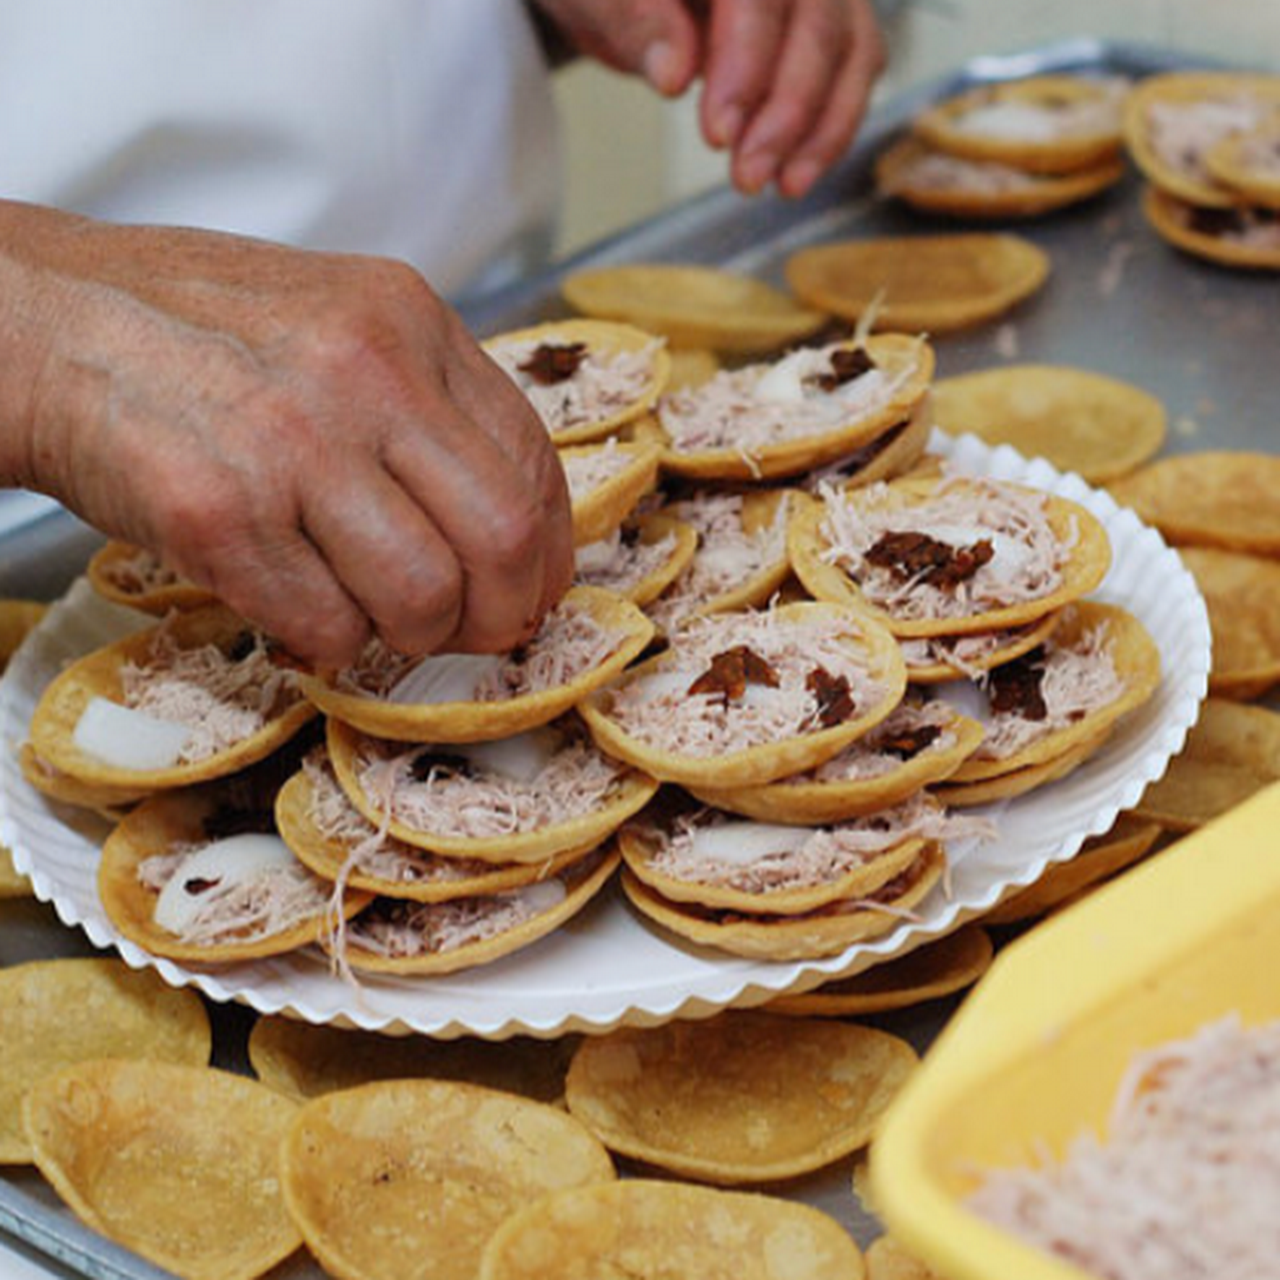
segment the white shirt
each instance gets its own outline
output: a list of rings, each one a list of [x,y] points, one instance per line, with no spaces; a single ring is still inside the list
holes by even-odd
[[[524,5],[517,0],[32,0],[0,6],[0,195],[116,220],[219,228],[309,247],[391,255],[411,261],[445,295],[500,281],[540,261],[548,249],[561,182],[553,99],[545,63]]]

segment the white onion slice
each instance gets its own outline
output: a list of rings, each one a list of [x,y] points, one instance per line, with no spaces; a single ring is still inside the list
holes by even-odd
[[[561,904],[567,896],[566,888],[560,879],[554,878],[532,883],[511,892],[535,914],[540,914]]]
[[[695,856],[711,861],[748,865],[772,854],[798,852],[813,834],[811,828],[746,821],[724,823],[711,827],[698,828],[693,835],[692,851]]]
[[[105,764],[124,769],[152,771],[168,768],[178,763],[193,731],[188,725],[149,715],[96,695],[87,704],[73,731],[73,741],[79,750]]]
[[[230,886],[250,884],[264,873],[298,865],[295,856],[279,835],[245,833],[215,841],[195,852],[183,862],[158,895],[153,917],[157,925],[181,937],[189,928],[210,891],[225,892]]]
[[[404,704],[429,705],[473,701],[478,687],[485,678],[500,668],[505,660],[504,655],[447,653],[427,656],[414,666],[392,687],[387,696],[388,701]]]
[[[555,754],[561,742],[560,736],[555,730],[544,728],[521,733],[505,739],[459,746],[454,749],[471,763],[486,771],[520,783],[531,783],[543,772]]]

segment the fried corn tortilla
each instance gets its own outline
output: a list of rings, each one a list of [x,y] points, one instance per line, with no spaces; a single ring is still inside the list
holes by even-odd
[[[877,481],[898,478],[912,471],[924,458],[933,427],[931,394],[919,402],[907,421],[895,424],[864,446],[829,466],[810,473],[801,483],[806,490],[811,492],[824,481],[845,488],[864,487]]]
[[[302,1106],[280,1149],[280,1177],[285,1200],[311,1251],[328,1272],[354,1280],[474,1280],[487,1240],[512,1213],[555,1191],[614,1180],[615,1172],[607,1150],[576,1120],[557,1108],[472,1084],[430,1080],[400,1080],[374,1083],[317,1097]]]
[[[934,369],[934,352],[926,341],[901,334],[886,334],[815,348],[800,348],[775,361],[725,371],[691,391],[667,395],[658,403],[658,419],[670,441],[660,460],[663,472],[694,481],[764,481],[793,477],[833,463],[882,436],[889,428],[910,418],[928,392]]]
[[[637,439],[629,442],[610,438],[606,442],[559,449],[558,454],[569,484],[574,546],[578,548],[603,540],[617,531],[633,513],[642,499],[656,487],[663,447],[659,439]]]
[[[18,746],[19,766],[25,780],[40,793],[59,803],[96,810],[113,821],[120,820],[132,805],[152,794],[149,788],[120,786],[87,781],[64,773],[41,758],[33,749],[29,741]]]
[[[760,862],[780,860],[787,850],[785,842],[772,850],[764,849],[756,858],[732,861],[739,874],[728,880],[718,876],[701,877],[693,868],[678,874],[665,867],[660,859],[667,842],[663,833],[651,827],[632,824],[620,831],[618,841],[625,865],[632,876],[669,903],[689,903],[712,910],[788,916],[805,915],[828,904],[873,893],[913,863],[924,846],[920,838],[906,838],[884,849],[876,850],[822,878],[798,883],[758,872]],[[731,821],[720,833],[727,831],[731,840],[741,830],[743,845],[753,837],[747,825]]]
[[[1109,878],[1145,857],[1160,836],[1162,829],[1158,823],[1137,818],[1129,814],[1121,814],[1107,834],[1087,839],[1079,852],[1065,862],[1051,863],[1033,884],[1012,894],[982,916],[983,924],[1006,925],[1045,915],[1077,894]]]
[[[1017,627],[1039,620],[1098,587],[1111,563],[1110,538],[1101,522],[1077,502],[1010,482],[950,476],[939,480],[903,479],[863,489],[827,492],[824,499],[801,504],[789,522],[788,551],[794,573],[816,599],[846,604],[875,616],[898,637],[954,636]],[[986,559],[977,554],[986,543]]]
[[[1248,74],[1234,71],[1175,71],[1149,76],[1134,88],[1126,100],[1123,121],[1125,141],[1134,162],[1156,188],[1192,205],[1226,208],[1238,202],[1238,194],[1215,179],[1206,163],[1207,153],[1222,139],[1258,128],[1280,110],[1280,76]]]
[[[310,1023],[286,1016],[262,1016],[254,1023],[248,1038],[248,1059],[260,1082],[299,1101],[381,1080],[423,1078],[470,1082],[553,1105],[562,1100],[568,1062],[576,1041],[574,1036],[542,1041],[524,1035],[496,1042],[467,1037],[445,1042],[420,1036],[398,1036]]]
[[[443,857],[381,833],[352,806],[346,804],[346,823],[354,832],[329,833],[317,819],[316,803],[327,803],[318,791],[347,800],[330,768],[328,778],[317,778],[315,771],[305,766],[282,786],[274,809],[278,831],[300,861],[325,880],[342,881],[348,889],[417,902],[440,902],[505,892],[560,873],[596,846],[576,847],[534,863],[493,862]]]
[[[7,847],[0,845],[0,899],[26,897],[32,894],[31,882],[16,870],[11,852]]]
[[[1239,193],[1247,202],[1272,208],[1280,208],[1280,110],[1270,124],[1245,132],[1227,136],[1210,147],[1204,155],[1205,166],[1216,181]]]
[[[418,666],[411,660],[392,661],[389,674],[382,666],[385,653],[349,671],[302,677],[306,695],[332,718],[351,725],[375,737],[411,742],[466,743],[497,740],[548,724],[582,701],[591,691],[613,679],[647,646],[655,630],[651,621],[631,602],[599,588],[581,586],[571,588],[523,650],[525,663],[508,654],[505,659],[514,669],[523,669],[532,654],[554,658],[583,632],[595,639],[592,659],[560,684],[487,700],[464,699],[451,692],[444,701],[396,700],[422,697],[412,688],[397,696],[397,685],[419,672],[438,669],[438,655]]]
[[[835,1219],[807,1205],[772,1196],[632,1177],[618,1182],[558,1192],[514,1213],[492,1236],[480,1261],[479,1280],[580,1280],[584,1277],[697,1277],[701,1280],[788,1280],[863,1280],[863,1259],[855,1242]]]
[[[760,784],[798,773],[829,758],[889,715],[905,691],[905,669],[893,635],[863,613],[843,606],[810,602],[779,606],[764,613],[735,612],[699,617],[673,636],[667,650],[632,669],[580,705],[579,711],[602,750],[653,777],[689,786],[725,788]],[[833,670],[837,659],[847,666],[853,677]],[[865,686],[859,694],[850,679],[861,678]]]
[[[1170,831],[1189,832],[1208,822],[1280,778],[1280,713],[1270,709],[1211,697],[1204,702],[1198,722],[1191,728],[1182,751],[1173,758],[1164,776],[1148,786],[1134,811],[1137,816],[1157,822]]]
[[[874,168],[878,194],[897,199],[915,209],[932,214],[971,219],[1023,219],[1036,217],[1084,201],[1117,184],[1126,171],[1120,158],[1106,158],[1093,165],[1064,174],[1037,173],[995,160],[966,159],[931,146],[918,137],[906,136],[879,155]]]
[[[973,679],[1005,663],[1015,660],[1044,643],[1052,634],[1063,614],[1063,610],[1055,610],[1030,623],[1020,626],[951,637],[920,637],[901,640],[910,684],[928,686],[964,679]]]
[[[872,1028],[815,1019],[782,1018],[766,1012],[728,1010],[704,1020],[671,1022],[657,1028],[626,1028],[582,1041],[572,1059],[565,1084],[568,1110],[616,1153],[686,1177],[719,1184],[759,1183],[793,1177],[822,1167],[868,1144],[881,1114],[918,1064],[917,1053],[904,1039]]]
[[[897,877],[866,897],[834,903],[803,916],[754,915],[738,912],[721,912],[691,904],[668,901],[624,869],[620,883],[630,903],[639,913],[679,938],[732,954],[766,961],[785,961],[816,958],[841,953],[852,945],[889,933],[902,922],[913,918],[912,912],[941,878],[947,862],[941,845],[927,842],[918,858]]]
[[[599,440],[648,412],[665,386],[670,371],[669,357],[654,334],[627,324],[595,319],[575,319],[550,322],[497,335],[482,342],[482,346],[529,397],[557,447]]]
[[[839,1017],[861,1016],[901,1009],[953,994],[973,984],[989,967],[995,952],[990,935],[981,926],[970,924],[933,942],[923,944],[903,955],[881,962],[851,977],[829,981],[808,992],[782,996],[768,1003],[768,1011],[791,1016]]]
[[[1005,772],[969,782],[945,781],[934,788],[935,797],[951,808],[981,805],[1017,797],[1064,777],[1082,764],[1103,747],[1110,736],[1112,726],[1107,725],[1094,734],[1081,739],[1057,755],[1038,763],[1009,769]]]
[[[821,327],[826,317],[820,312],[801,306],[794,298],[759,279],[713,266],[667,263],[636,263],[580,270],[567,274],[560,287],[565,300],[580,312],[600,318],[623,321],[666,338],[674,348],[704,348],[727,353],[746,354],[762,352],[797,341]]]
[[[1280,456],[1259,452],[1194,451],[1156,459],[1107,486],[1119,504],[1132,508],[1143,522],[1154,525],[1174,544],[1210,546],[1262,555],[1280,555]]]
[[[499,894],[431,903],[378,897],[338,935],[321,940],[342,966],[358,972],[404,975],[433,975],[451,973],[492,962],[541,940],[583,910],[610,879],[620,860],[615,846],[611,845],[576,859],[558,873]]]
[[[42,692],[32,717],[28,739],[36,761],[76,783],[106,795],[126,796],[187,786],[234,773],[262,760],[286,744],[317,712],[300,691],[295,670],[269,643],[232,611],[217,604],[172,615],[165,621],[86,654],[66,667]],[[147,768],[115,763],[83,749],[76,737],[83,717],[97,699],[114,706],[148,707],[147,696],[164,689],[165,703],[146,711],[148,718],[187,726],[200,749],[184,748],[176,763]],[[238,715],[245,725],[219,735],[212,726],[224,712]],[[136,696],[128,694],[130,672],[136,672]],[[210,680],[221,680],[226,688],[209,691]]]
[[[109,601],[160,617],[164,616],[172,609],[192,609],[215,603],[216,597],[212,592],[185,579],[165,565],[149,550],[118,540],[110,540],[95,552],[86,566],[86,578],[97,593]]]
[[[395,788],[386,796],[370,792],[371,779],[390,787],[392,766],[387,762],[406,757],[401,744],[391,744],[366,736],[338,721],[329,721],[327,741],[330,761],[342,789],[368,821],[398,839],[446,857],[471,859],[492,863],[542,863],[566,851],[584,852],[601,844],[654,796],[659,783],[638,770],[623,767],[600,752],[575,718],[547,728],[547,735],[557,735],[552,758],[539,766],[535,775],[517,781],[505,776],[509,792],[504,806],[502,793],[503,773],[444,753],[441,764],[433,764],[430,749],[421,756],[427,769],[426,779],[418,778],[422,767],[415,762],[405,769],[419,794],[445,791],[451,776],[491,779],[495,784],[490,799],[478,794],[468,803],[487,808],[473,821],[496,828],[495,834],[471,836],[412,823],[397,810]],[[567,802],[573,798],[563,774],[578,772],[582,791],[587,789],[586,769],[593,764],[608,776],[607,787],[591,805],[575,804],[567,816],[544,824],[520,813],[520,800],[527,797],[532,809],[540,786],[552,788],[547,780],[556,756],[567,757],[568,764],[558,772],[555,790]]]
[[[679,577],[692,561],[698,546],[698,534],[690,525],[668,514],[657,512],[629,519],[614,535],[578,549],[575,582],[615,592],[642,608],[661,596]]]
[[[1042,651],[1034,651],[1020,659],[1017,667],[1003,665],[994,675],[1017,671],[1018,684],[1036,683],[1038,692],[1052,679],[1051,668],[1056,655],[1094,654],[1115,673],[1116,681],[1103,687],[1104,702],[1090,699],[1088,688],[1080,688],[1078,701],[1075,686],[1088,684],[1088,673],[1060,677],[1065,685],[1062,716],[1066,721],[1009,752],[990,748],[991,736],[950,774],[948,784],[967,784],[1056,760],[1082,742],[1095,740],[1109,732],[1120,718],[1145,703],[1157,690],[1161,676],[1159,649],[1138,618],[1121,607],[1082,599],[1069,607]],[[1023,701],[1005,713],[1025,722],[1022,727],[1033,733],[1035,724],[1053,723],[1053,699],[1042,694],[1036,707]]]
[[[48,604],[39,601],[9,598],[0,600],[0,673],[4,670],[7,664],[31,630],[41,621],[48,609]]]
[[[962,233],[876,238],[814,246],[791,255],[785,266],[788,283],[798,296],[811,305],[856,322],[871,312],[874,329],[940,335],[978,325],[1001,315],[1037,291],[1047,281],[1051,264],[1047,254],[1028,240],[1008,233]]]
[[[152,970],[134,970],[114,958],[90,957],[33,961],[0,969],[0,1164],[31,1163],[32,1151],[22,1126],[21,1105],[28,1088],[65,1066],[96,1057],[134,1057],[199,1065],[208,1064],[211,1048],[211,1028],[203,1004],[193,988],[171,988]]]
[[[295,858],[261,876],[249,868],[241,875],[233,861],[224,869],[195,871],[194,857],[218,844],[223,830],[246,833],[245,818],[228,801],[226,788],[213,786],[161,794],[141,804],[115,827],[104,842],[96,880],[102,907],[115,929],[151,954],[202,965],[217,965],[290,952],[319,940],[333,924],[335,888]],[[352,890],[341,897],[341,911],[349,915],[363,908],[371,895]],[[176,895],[181,929],[170,928],[156,913]],[[248,815],[253,833],[265,833],[271,830],[271,817]],[[164,893],[171,882],[183,890]]]
[[[1117,379],[1066,366],[1020,365],[979,371],[936,381],[932,392],[936,424],[951,435],[972,434],[993,445],[1008,444],[1026,457],[1044,457],[1060,470],[1074,472],[1093,484],[1107,482],[1132,470],[1156,454],[1165,440],[1167,417],[1162,401],[1137,387]]]
[[[1180,250],[1223,266],[1255,270],[1280,270],[1280,212],[1262,207],[1237,207],[1223,208],[1192,205],[1154,187],[1148,187],[1143,197],[1142,210],[1148,222],[1161,237]]]
[[[712,349],[694,347],[686,349],[677,348],[670,351],[671,369],[667,385],[668,391],[692,388],[701,385],[719,372],[722,366],[720,359]]]
[[[1214,695],[1247,700],[1258,697],[1280,680],[1280,560],[1210,547],[1182,547],[1180,557],[1195,579],[1208,609],[1213,642],[1209,689]]]
[[[1097,79],[1061,74],[1047,74],[999,83],[983,85],[951,97],[921,112],[912,125],[916,135],[939,150],[969,159],[1000,162],[1037,173],[1064,174],[1093,168],[1117,156],[1122,146],[1121,108],[1129,84],[1116,78]]]
[[[817,769],[764,785],[726,789],[694,788],[692,794],[709,805],[765,822],[810,825],[836,823],[887,808],[950,776],[977,747],[983,736],[983,726],[943,704],[938,704],[935,724],[915,726],[904,719],[911,706],[905,702],[886,720]],[[847,777],[840,766],[848,764]]]
[[[265,1273],[295,1251],[302,1240],[281,1199],[277,1159],[278,1148],[298,1108],[294,1102],[245,1077],[212,1068],[147,1061],[96,1059],[62,1069],[31,1087],[24,1108],[25,1125],[40,1171],[84,1223],[157,1265],[191,1280],[247,1280]]]
[[[674,502],[664,509],[696,532],[699,546],[681,573],[660,596],[647,603],[646,612],[663,631],[669,631],[695,616],[766,606],[791,573],[785,545],[785,527],[797,496],[794,490],[765,488],[741,491],[702,490]]]
[[[866,1280],[942,1280],[938,1273],[925,1263],[911,1254],[891,1235],[881,1235],[871,1242],[865,1253]]]

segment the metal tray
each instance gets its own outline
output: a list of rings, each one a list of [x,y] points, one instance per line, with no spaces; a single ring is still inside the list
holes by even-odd
[[[1274,412],[1271,359],[1277,310],[1275,278],[1219,268],[1178,253],[1149,230],[1137,206],[1142,181],[1132,172],[1120,186],[1081,206],[1009,227],[1044,247],[1057,266],[1045,288],[1001,323],[937,341],[939,377],[1020,360],[1075,365],[1131,381],[1163,399],[1169,414],[1168,452],[1210,448],[1276,452],[1280,438]],[[603,241],[544,274],[467,307],[463,316],[477,333],[486,335],[566,314],[558,288],[566,273],[588,265],[655,260],[722,265],[780,284],[786,256],[806,245],[837,239],[963,229],[963,224],[916,213],[873,196],[871,161],[922,106],[974,85],[1054,70],[1141,76],[1207,62],[1157,48],[1082,39],[1013,55],[976,59],[954,74],[897,97],[873,113],[840,168],[804,201],[744,197],[720,188]],[[146,1280],[166,1274],[80,1225],[33,1169],[0,1168],[0,1243],[13,1245],[57,1276],[87,1276],[97,1280]],[[54,598],[77,576],[100,537],[64,511],[27,495],[0,495],[0,594]],[[21,900],[0,903],[0,964],[93,951],[82,934],[65,928],[45,904]],[[765,1190],[803,1200],[837,1217],[864,1246],[881,1230],[851,1192],[849,1160],[816,1174]],[[867,1020],[906,1037],[922,1050],[930,1044],[958,1002],[955,998]],[[237,1006],[214,1006],[215,1062],[230,1069],[245,1070],[245,1038],[254,1015]],[[299,1280],[323,1273],[303,1254],[271,1273],[278,1280]]]

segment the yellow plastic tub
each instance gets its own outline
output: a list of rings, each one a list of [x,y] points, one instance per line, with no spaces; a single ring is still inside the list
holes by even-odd
[[[947,1280],[1080,1280],[1086,1273],[1026,1245],[966,1210],[963,1202],[984,1168],[1035,1164],[1040,1150],[1061,1158],[1074,1138],[1088,1127],[1101,1135],[1120,1081],[1135,1052],[1191,1033],[1233,1011],[1248,1026],[1280,1017],[1280,786],[1276,784],[1007,948],[988,971],[888,1112],[870,1156],[874,1200],[890,1232]]]

